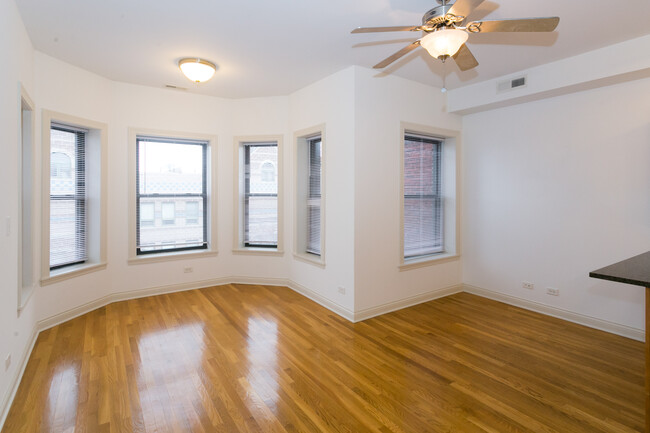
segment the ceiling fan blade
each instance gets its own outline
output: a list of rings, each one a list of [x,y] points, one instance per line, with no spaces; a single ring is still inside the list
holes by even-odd
[[[403,48],[399,51],[390,56],[377,64],[372,67],[378,69],[384,68],[403,56],[407,54],[420,45],[420,40],[418,39],[409,45]]]
[[[489,21],[473,22],[467,24],[467,29],[471,32],[475,33],[494,32],[550,32],[556,29],[559,22],[559,17],[544,17],[540,18],[510,19]]]
[[[469,49],[466,44],[463,44],[457,52],[452,57],[458,66],[461,71],[465,71],[471,69],[475,67],[479,64]]]
[[[456,16],[460,16],[467,17],[469,13],[470,13],[485,0],[456,0],[452,5],[447,14],[451,14]]]
[[[382,32],[405,31],[416,31],[421,30],[421,26],[394,26],[390,27],[359,27],[351,31],[351,33],[365,33]]]

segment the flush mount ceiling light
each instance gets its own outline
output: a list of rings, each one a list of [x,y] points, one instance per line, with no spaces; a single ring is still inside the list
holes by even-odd
[[[214,74],[216,70],[216,66],[211,62],[198,58],[183,58],[178,63],[179,67],[185,76],[190,80],[197,83],[208,81]]]
[[[451,28],[442,28],[427,34],[420,40],[420,45],[427,50],[432,57],[437,58],[446,58],[446,56],[452,56],[457,53],[460,48],[468,39],[468,33],[459,29]]]

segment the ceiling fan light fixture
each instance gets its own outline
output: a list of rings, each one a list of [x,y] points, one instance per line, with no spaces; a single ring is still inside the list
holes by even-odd
[[[185,58],[178,61],[178,66],[186,77],[190,80],[197,83],[205,82],[212,78],[216,70],[216,66],[209,61],[198,58]]]
[[[420,40],[420,45],[427,50],[432,57],[439,58],[442,56],[452,56],[457,53],[460,48],[468,39],[468,34],[463,30],[452,28],[443,28],[429,33]]]

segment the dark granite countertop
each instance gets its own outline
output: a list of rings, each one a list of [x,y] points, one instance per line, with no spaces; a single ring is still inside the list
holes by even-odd
[[[650,287],[650,251],[639,255],[588,273],[590,277],[635,285],[639,286]]]

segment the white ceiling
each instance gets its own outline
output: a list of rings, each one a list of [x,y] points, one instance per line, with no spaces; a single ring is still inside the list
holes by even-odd
[[[196,0],[16,0],[35,49],[113,80],[158,87],[176,85],[194,92],[229,98],[259,97],[288,94],[350,65],[370,67],[419,37],[419,33],[403,32],[350,35],[350,30],[360,26],[419,25],[424,12],[438,4],[433,0],[246,0],[242,1]],[[601,0],[501,0],[497,2],[487,0],[469,16],[473,20],[551,16],[560,16],[560,24],[554,33],[516,34],[472,34],[468,44],[480,64],[476,69],[461,73],[453,62],[442,63],[431,58],[421,47],[377,74],[396,75],[430,85],[441,86],[443,74],[449,89],[511,73],[650,33],[650,0],[634,0],[616,2]],[[211,81],[197,86],[184,78],[175,64],[181,57],[204,57],[218,64],[217,73]]]

